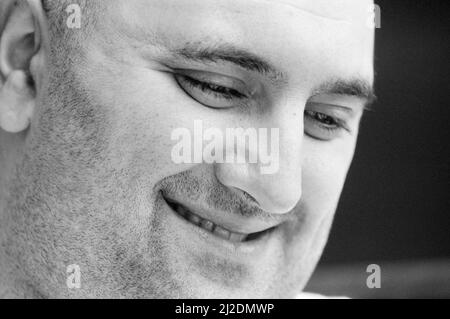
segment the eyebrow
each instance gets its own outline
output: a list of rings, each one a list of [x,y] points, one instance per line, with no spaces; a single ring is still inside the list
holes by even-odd
[[[200,44],[189,43],[179,49],[172,50],[172,53],[186,59],[201,62],[226,62],[234,64],[248,71],[259,73],[277,82],[282,82],[286,80],[285,74],[274,67],[271,63],[260,57],[252,53],[245,50],[239,49],[231,45],[217,45],[210,47],[204,47]]]
[[[231,45],[218,45],[206,47],[200,43],[187,43],[181,48],[170,50],[173,55],[189,60],[199,62],[226,62],[234,64],[246,70],[259,73],[277,83],[282,83],[286,82],[287,76],[266,60],[252,53],[245,50],[239,49]],[[312,97],[323,94],[353,96],[366,101],[366,108],[376,101],[376,97],[373,86],[370,82],[362,78],[356,78],[352,79],[333,79],[321,84],[312,90]]]
[[[378,99],[374,91],[373,85],[368,81],[364,79],[356,78],[348,80],[344,79],[336,79],[328,81],[316,87],[312,92],[312,96],[323,95],[338,95],[353,96],[365,100],[365,107],[368,108]]]

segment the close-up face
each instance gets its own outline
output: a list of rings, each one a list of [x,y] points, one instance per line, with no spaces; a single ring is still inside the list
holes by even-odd
[[[361,117],[368,102],[372,99],[374,31],[368,24],[371,1],[353,0],[95,0],[81,10],[81,27],[65,30],[65,39],[56,39],[54,26],[45,27],[45,18],[40,19],[41,50],[35,78],[35,102],[28,129],[3,139],[19,140],[8,161],[8,177],[3,179],[2,206],[6,256],[16,265],[24,286],[43,297],[216,298],[291,298],[301,293],[321,256],[355,150]],[[277,139],[259,137],[260,145],[267,143],[274,154],[271,169],[261,160],[267,152],[263,147],[245,148],[257,161],[208,161],[204,160],[178,161],[175,155],[180,139],[176,132],[191,132],[193,153],[210,144],[211,136],[199,141],[194,138],[200,122],[203,130],[226,134],[227,129],[237,128],[278,131]],[[66,288],[67,266],[76,264],[81,269],[81,288],[73,290]],[[217,143],[213,153],[229,151],[229,144]],[[61,11],[61,28],[67,28],[65,11]]]

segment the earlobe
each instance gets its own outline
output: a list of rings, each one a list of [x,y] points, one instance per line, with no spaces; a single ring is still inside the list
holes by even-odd
[[[22,71],[13,71],[8,77],[6,82],[0,90],[0,128],[9,133],[17,133],[26,130],[30,124],[35,106],[35,95],[33,90],[29,87],[27,75]]]

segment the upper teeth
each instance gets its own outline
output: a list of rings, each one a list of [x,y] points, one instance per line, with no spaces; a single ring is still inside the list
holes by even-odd
[[[246,234],[237,233],[229,231],[219,226],[208,220],[202,218],[194,214],[183,207],[179,205],[175,205],[175,209],[177,213],[192,223],[214,234],[219,237],[235,242],[241,242],[248,238]]]

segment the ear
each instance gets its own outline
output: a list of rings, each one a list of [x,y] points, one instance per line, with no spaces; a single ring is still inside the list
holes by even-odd
[[[42,43],[44,36],[43,32],[46,20],[40,0],[10,0],[10,5],[5,10],[2,17],[4,21],[0,21],[0,28],[2,24],[4,28],[0,30],[0,128],[11,133],[17,133],[25,130],[29,127],[36,104],[37,88],[44,69],[44,55]]]

